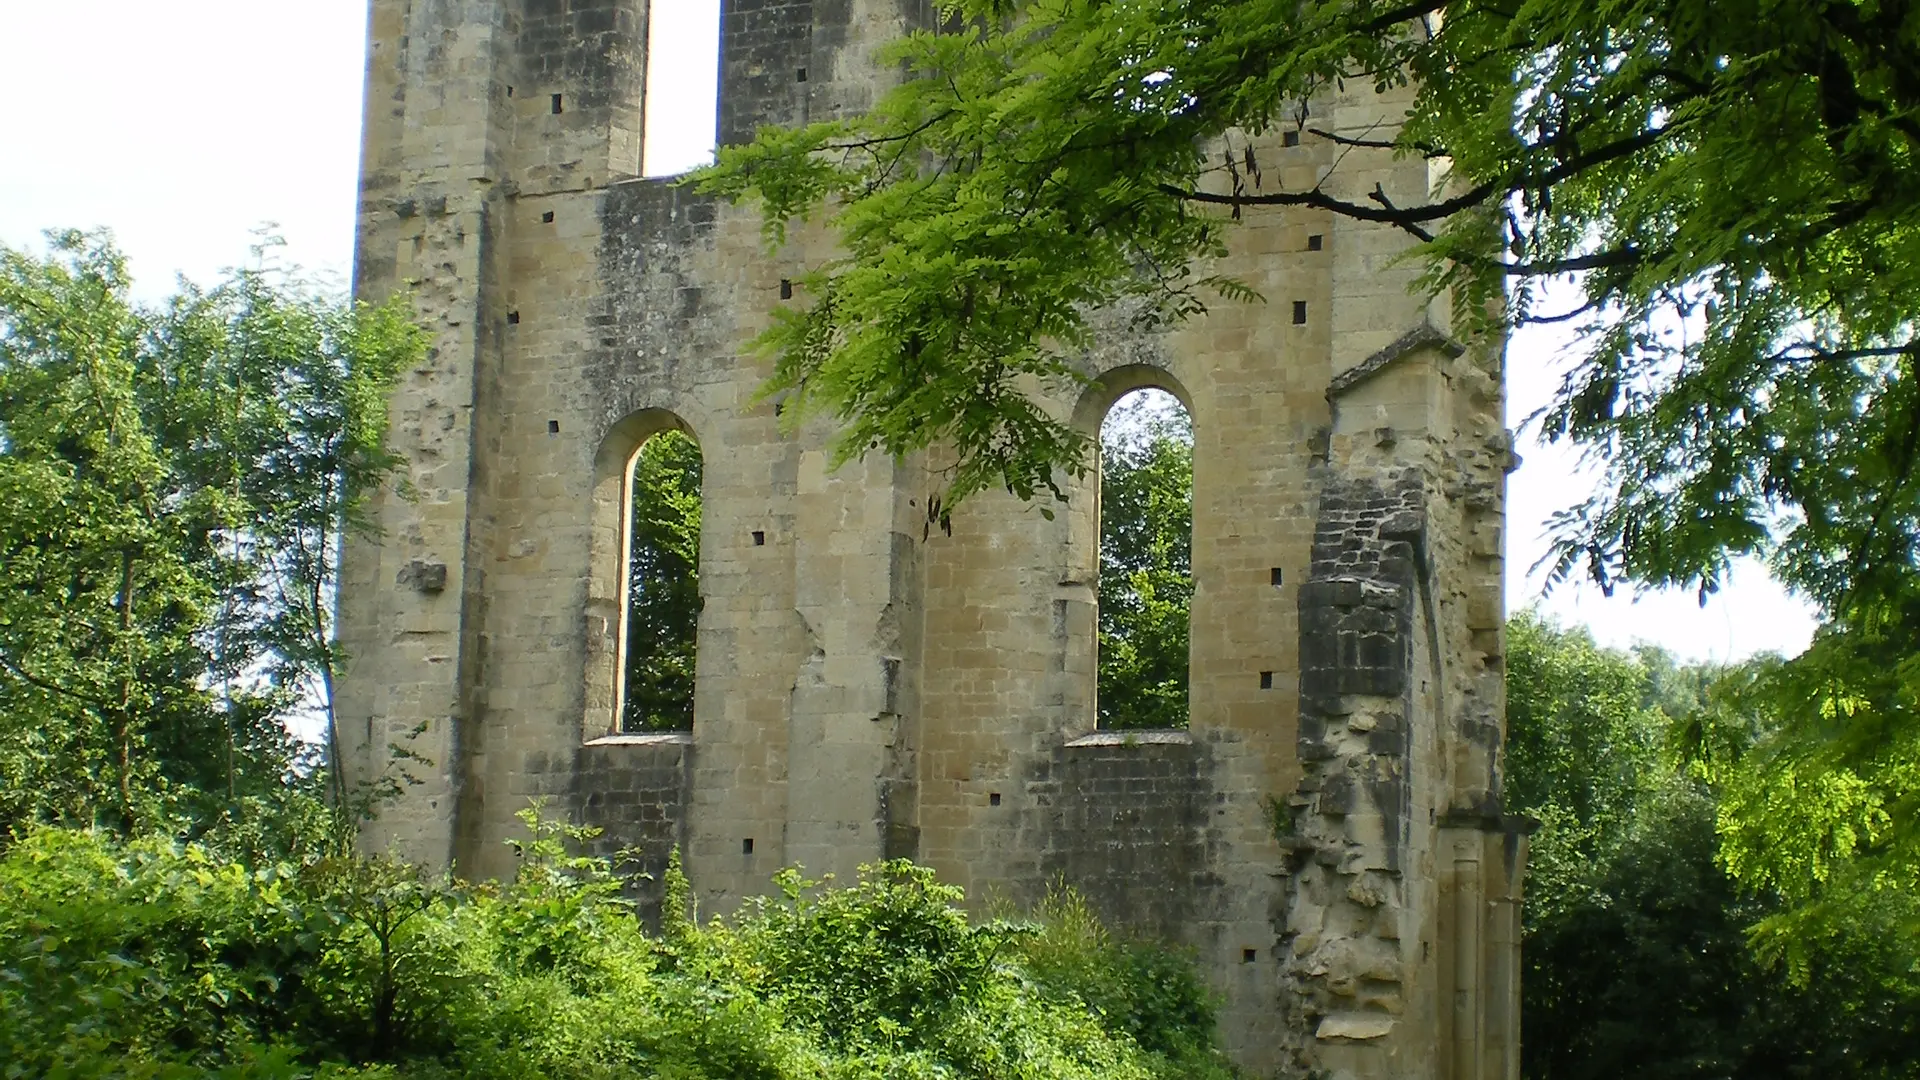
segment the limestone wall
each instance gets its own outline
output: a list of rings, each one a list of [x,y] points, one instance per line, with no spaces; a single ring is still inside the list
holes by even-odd
[[[1080,484],[1054,521],[1008,496],[982,495],[954,514],[951,532],[924,528],[935,481],[922,462],[871,459],[829,470],[826,428],[785,432],[746,344],[785,300],[780,285],[831,252],[817,232],[769,254],[752,216],[637,172],[646,56],[646,0],[374,0],[357,284],[364,295],[409,288],[436,334],[430,359],[395,394],[393,445],[409,459],[408,485],[376,503],[382,533],[349,544],[340,617],[352,664],[340,696],[349,767],[371,782],[403,747],[414,780],[366,832],[366,843],[475,876],[510,874],[514,813],[536,798],[603,830],[602,851],[635,848],[653,874],[678,845],[705,912],[726,912],[788,863],[842,876],[879,857],[918,858],[971,893],[1030,903],[1063,878],[1117,926],[1190,945],[1224,998],[1222,1039],[1252,1068],[1324,1068],[1339,1076],[1489,1078],[1513,1075],[1521,830],[1499,814],[1501,509],[1506,461],[1497,343],[1454,342],[1445,312],[1410,294],[1403,235],[1310,210],[1251,214],[1219,266],[1267,296],[1151,335],[1106,312],[1081,385],[1036,389],[1056,415],[1092,432],[1122,392],[1151,384],[1181,396],[1196,428],[1190,727],[1125,737],[1094,730],[1097,483]],[[667,427],[689,432],[705,454],[695,728],[686,736],[618,737],[628,468],[641,441]],[[871,49],[932,15],[921,0],[728,0],[718,110],[721,137],[864,107],[892,73],[874,71]],[[1418,200],[1428,167],[1312,137],[1262,147],[1264,169],[1287,185]],[[1314,104],[1318,122],[1373,135],[1405,101],[1356,92]]]

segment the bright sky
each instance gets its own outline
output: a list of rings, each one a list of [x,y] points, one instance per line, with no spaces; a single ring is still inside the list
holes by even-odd
[[[39,0],[0,0],[0,100],[7,103],[0,135],[0,243],[31,246],[47,228],[110,226],[130,260],[143,298],[164,296],[177,273],[202,281],[247,258],[255,228],[272,221],[288,243],[283,258],[344,280],[350,269],[364,56],[366,0]],[[1754,568],[1745,568],[1728,589],[1701,608],[1691,594],[1604,598],[1593,588],[1558,589],[1544,607],[1567,622],[1588,624],[1604,644],[1651,641],[1689,658],[1736,658],[1761,650],[1798,651],[1811,636],[1812,616]],[[1592,489],[1567,456],[1523,441],[1524,466],[1510,478],[1509,606],[1520,607],[1539,596],[1539,579],[1526,570],[1545,550],[1539,524]],[[714,47],[692,44],[716,25],[717,0],[659,0],[650,85],[671,84],[680,100],[711,100]],[[712,135],[713,114],[703,109],[649,109],[648,173],[673,172],[701,160]],[[1510,346],[1510,423],[1516,423],[1547,399],[1561,341],[1546,331],[1518,335]]]
[[[1508,479],[1507,594],[1509,610],[1534,602],[1565,624],[1586,624],[1601,643],[1622,646],[1641,640],[1656,643],[1685,658],[1731,660],[1767,650],[1792,655],[1807,646],[1816,623],[1810,606],[1790,596],[1752,561],[1736,564],[1728,585],[1701,604],[1696,592],[1667,591],[1636,596],[1624,589],[1609,597],[1585,581],[1569,581],[1542,598],[1544,571],[1529,572],[1548,550],[1544,524],[1554,512],[1576,506],[1594,491],[1595,476],[1566,446],[1546,446],[1537,439],[1537,426],[1521,423],[1548,403],[1566,366],[1571,334],[1558,327],[1533,327],[1513,336],[1508,353],[1508,426],[1522,429],[1516,448],[1524,462]]]

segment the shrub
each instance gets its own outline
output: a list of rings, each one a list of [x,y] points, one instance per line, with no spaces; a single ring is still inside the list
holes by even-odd
[[[45,829],[22,836],[0,863],[0,1076],[371,1080],[658,1077],[662,1080],[786,1080],[790,1078],[1050,1077],[1123,1080],[1228,1075],[1210,1042],[1211,1006],[1181,957],[1109,938],[1074,899],[1057,895],[1035,923],[969,923],[959,893],[906,861],[867,866],[854,884],[830,888],[784,872],[777,895],[750,904],[736,920],[698,926],[680,916],[658,938],[643,931],[605,862],[566,855],[570,829],[531,818],[519,875],[502,887],[435,880],[406,865],[364,858],[250,867],[195,846],[151,839],[122,845],[91,833]]]

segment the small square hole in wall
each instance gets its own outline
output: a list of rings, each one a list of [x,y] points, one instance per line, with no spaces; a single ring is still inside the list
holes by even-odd
[[[1272,689],[1273,685],[1273,671],[1261,671],[1259,674],[1259,684],[1261,689],[1265,690]]]
[[[555,212],[551,211],[547,211],[542,214],[541,219],[542,223],[553,223],[555,220]]]
[[[808,81],[808,72],[806,67],[801,67],[796,70],[796,82],[803,83]]]
[[[1254,963],[1257,958],[1257,949],[1247,948],[1242,950],[1242,963]]]
[[[1307,238],[1307,249],[1310,251],[1318,251],[1323,250],[1324,238],[1322,234],[1310,234]]]
[[[559,421],[550,419],[547,423],[547,429],[549,434],[555,434],[559,433],[560,427]]]
[[[515,89],[513,85],[510,84],[506,86],[506,96],[511,99],[514,95]]]
[[[994,792],[989,794],[989,804],[996,807],[1001,805],[1002,801],[1002,793]]]
[[[755,546],[764,546],[766,541],[766,533],[761,530],[756,530],[752,532],[752,541]]]
[[[791,279],[781,279],[779,289],[781,299],[785,300],[793,298],[793,287]]]
[[[516,310],[508,312],[506,321],[510,325],[518,325],[520,322],[520,315]]]
[[[551,110],[552,114],[561,114],[563,111],[563,98],[561,94],[556,93],[551,95]]]
[[[1270,569],[1270,584],[1275,587],[1281,587],[1283,584],[1283,569],[1279,567],[1274,567]]]
[[[754,842],[752,838],[743,838],[742,843],[742,854],[749,855],[753,854],[754,846]]]
[[[1297,147],[1300,143],[1300,132],[1297,130],[1288,130],[1283,132],[1283,145],[1287,147]]]
[[[1297,300],[1292,303],[1292,322],[1296,325],[1304,325],[1307,321],[1307,302]]]

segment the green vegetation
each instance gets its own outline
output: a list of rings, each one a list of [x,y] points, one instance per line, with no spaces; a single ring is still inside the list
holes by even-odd
[[[682,431],[665,431],[646,440],[633,462],[631,485],[631,535],[628,568],[627,646],[622,703],[623,732],[688,730],[692,728],[697,625],[701,604],[698,573],[701,514],[702,455],[696,442]]]
[[[352,860],[249,866],[153,838],[121,848],[90,834],[49,830],[28,834],[0,862],[0,1056],[8,1075],[117,1078],[586,1078],[622,1076],[725,1080],[978,1077],[1224,1080],[1231,1074],[1211,1046],[1212,1010],[1184,960],[1108,940],[1069,897],[1056,897],[1033,923],[972,925],[955,906],[960,895],[907,862],[871,866],[848,888],[823,889],[784,873],[779,896],[750,907],[733,922],[696,925],[686,910],[670,911],[661,936],[644,934],[603,863],[564,854],[568,831],[531,815],[517,879],[498,888],[429,881],[403,866]]]
[[[46,257],[0,247],[0,834],[43,822],[100,827],[120,834],[220,832],[235,843],[282,847],[323,824],[322,795],[342,807],[351,795],[286,732],[288,718],[317,699],[332,746],[331,681],[344,660],[334,642],[332,597],[341,532],[361,524],[363,499],[397,464],[382,448],[387,388],[423,354],[424,337],[400,301],[376,308],[334,302],[285,274],[239,271],[210,291],[186,287],[158,308],[133,305],[124,261],[102,235],[56,235]]]
[[[1192,421],[1182,408],[1154,409],[1143,396],[1133,395],[1116,405],[1102,429],[1100,488],[1101,532],[1099,592],[1098,724],[1109,730],[1186,728],[1189,716],[1189,629],[1193,584],[1191,566],[1192,514]]]
[[[1523,613],[1509,623],[1508,805],[1542,820],[1530,856],[1523,949],[1523,1055],[1530,1080],[1792,1077],[1910,1077],[1920,1036],[1920,954],[1912,933],[1920,898],[1888,891],[1797,938],[1791,959],[1749,946],[1751,930],[1792,910],[1796,899],[1730,876],[1717,851],[1716,821],[1747,789],[1714,781],[1699,761],[1697,731],[1706,723],[1728,739],[1765,735],[1752,721],[1731,736],[1724,694],[1748,675],[1679,666],[1654,649],[1632,655],[1599,649],[1584,634],[1563,631]]]
[[[1589,449],[1606,469],[1600,492],[1556,521],[1558,574],[1714,591],[1736,556],[1751,555],[1820,609],[1826,626],[1811,652],[1755,675],[1746,700],[1768,734],[1740,751],[1748,785],[1729,777],[1720,807],[1727,864],[1747,885],[1777,889],[1799,913],[1769,928],[1805,933],[1882,893],[1920,892],[1920,336],[1920,7],[1891,0],[1837,2],[1365,0],[955,0],[940,30],[914,33],[879,55],[910,76],[862,115],[758,134],[696,179],[704,190],[760,205],[775,243],[794,217],[824,215],[845,254],[796,279],[806,303],[781,309],[763,342],[793,423],[811,410],[841,421],[840,456],[940,447],[956,456],[941,514],[973,492],[1002,487],[1026,499],[1089,467],[1089,441],[1039,407],[1028,386],[1073,384],[1093,309],[1118,306],[1144,331],[1253,294],[1205,268],[1240,218],[1300,206],[1401,229],[1426,277],[1470,323],[1564,322],[1577,331],[1576,363],[1545,417],[1545,433]],[[1340,167],[1301,189],[1251,139],[1284,128],[1355,154],[1372,147],[1448,167],[1436,191],[1350,194]],[[1337,130],[1308,104],[1319,93],[1366,85],[1403,94],[1407,112],[1368,130]]]
[[[1920,8],[1901,2],[1378,3],[1373,0],[963,0],[943,33],[914,34],[881,57],[912,75],[870,112],[729,147],[700,184],[764,206],[776,242],[792,217],[829,207],[845,257],[808,274],[764,341],[796,424],[812,409],[842,422],[840,456],[951,447],[958,461],[936,515],[988,487],[1030,497],[1089,465],[1089,445],[1024,393],[1031,383],[1072,383],[1091,309],[1119,304],[1147,331],[1253,293],[1204,269],[1238,219],[1266,208],[1306,207],[1401,228],[1434,289],[1491,324],[1570,320],[1582,344],[1544,429],[1599,453],[1603,490],[1557,522],[1558,575],[1714,590],[1735,556],[1752,555],[1821,610],[1825,625],[1806,655],[1710,672],[1605,651],[1527,618],[1512,630],[1510,808],[1540,817],[1527,927],[1527,1071],[1533,1076],[1910,1076],[1920,993],[1920,338]],[[305,700],[327,706],[340,657],[329,618],[339,540],[397,464],[381,449],[385,391],[425,347],[401,303],[364,309],[260,271],[144,309],[129,302],[124,265],[103,238],[67,233],[46,258],[0,249],[0,1070],[29,1077],[1220,1076],[1206,1000],[1180,958],[1107,938],[1071,898],[1056,897],[1034,925],[971,925],[925,871],[892,863],[837,891],[782,876],[782,894],[728,924],[697,925],[676,901],[658,938],[640,932],[605,865],[565,855],[562,831],[534,822],[518,879],[500,887],[426,881],[408,868],[338,856],[359,796],[285,732]],[[1128,723],[1170,724],[1185,629],[1172,580],[1187,557],[1162,490],[1180,463],[1163,448],[1114,461],[1115,568],[1103,577],[1103,700],[1138,704]],[[1344,201],[1327,186],[1288,190],[1245,138],[1286,126],[1308,139],[1450,162],[1451,181],[1427,199]],[[635,533],[687,574],[636,573],[650,646],[690,640],[698,596],[651,586],[694,580],[686,498],[697,491],[698,452],[656,439],[661,513],[635,502]],[[645,653],[623,725],[682,727],[691,654]],[[1299,104],[1349,81],[1408,90],[1405,123],[1335,132]],[[1554,311],[1542,281],[1567,272],[1580,295]]]
[[[250,271],[147,310],[128,301],[125,265],[103,237],[64,234],[47,257],[0,249],[0,1076],[107,1080],[659,1077],[668,1080],[991,1077],[1224,1079],[1232,1074],[1212,1044],[1213,1005],[1185,956],[1109,937],[1071,893],[1055,894],[1030,919],[971,924],[955,891],[907,862],[868,867],[858,882],[831,889],[782,873],[778,893],[729,921],[697,926],[676,864],[661,933],[644,933],[607,863],[566,853],[586,833],[528,815],[517,877],[505,885],[430,880],[415,868],[343,853],[372,791],[348,791],[330,767],[332,738],[315,753],[285,728],[314,699],[325,709],[341,663],[330,620],[342,533],[363,525],[364,500],[398,465],[382,448],[387,390],[424,348],[402,302],[373,309],[334,301],[285,276]],[[670,432],[647,442],[635,461],[628,725],[644,729],[684,727],[691,712],[701,460],[692,439]]]

